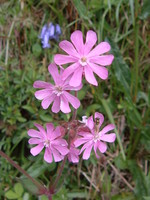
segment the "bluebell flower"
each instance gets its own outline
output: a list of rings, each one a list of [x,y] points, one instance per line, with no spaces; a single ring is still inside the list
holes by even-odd
[[[42,29],[41,33],[39,37],[41,40],[43,48],[49,48],[51,47],[49,41],[50,40],[55,39],[53,40],[59,41],[59,35],[61,35],[61,29],[59,25],[58,24],[54,25],[52,24],[54,23],[49,23],[48,25],[44,25]]]

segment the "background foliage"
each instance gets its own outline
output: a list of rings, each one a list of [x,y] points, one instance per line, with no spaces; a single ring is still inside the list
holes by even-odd
[[[109,67],[109,76],[108,80],[104,81],[99,80],[99,86],[95,88],[87,83],[79,94],[82,105],[78,112],[78,120],[84,115],[89,116],[96,111],[104,113],[106,122],[116,123],[116,127],[117,141],[98,161],[93,154],[88,161],[81,160],[79,165],[66,164],[64,172],[64,184],[60,181],[60,189],[53,199],[68,199],[119,200],[150,200],[150,174],[149,170],[150,162],[150,120],[149,116],[150,106],[150,92],[149,77],[150,55],[149,51],[150,45],[150,4],[149,0],[87,0],[83,1],[73,0],[25,0],[0,1],[0,148],[6,153],[32,176],[43,181],[47,186],[50,179],[56,175],[58,165],[54,163],[50,165],[44,162],[42,154],[34,158],[30,155],[28,142],[27,130],[32,127],[34,122],[38,122],[42,124],[52,121],[57,125],[59,120],[68,120],[71,116],[71,114],[66,115],[62,114],[53,114],[50,110],[44,111],[34,96],[33,82],[38,79],[49,81],[50,79],[47,69],[49,63],[53,61],[53,57],[56,52],[60,52],[58,45],[55,41],[51,41],[52,48],[48,49],[42,49],[41,42],[38,37],[43,25],[49,22],[58,23],[62,29],[62,34],[60,40],[69,39],[70,33],[79,28],[85,35],[87,30],[91,29],[97,32],[98,36],[98,42],[106,40],[111,44],[112,49],[115,59],[111,67]],[[0,199],[17,199],[21,200],[34,199],[38,199],[34,195],[37,189],[4,159],[0,157]],[[43,196],[38,198],[44,200],[47,198]]]

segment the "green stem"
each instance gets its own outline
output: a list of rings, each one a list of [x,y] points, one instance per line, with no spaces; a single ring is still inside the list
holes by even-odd
[[[138,37],[139,31],[138,14],[138,0],[135,0],[135,25],[134,29],[135,41],[135,58],[134,63],[135,79],[135,88],[134,99],[136,102],[136,98],[138,90],[138,81],[139,65],[139,57],[138,59],[139,55],[139,41]]]

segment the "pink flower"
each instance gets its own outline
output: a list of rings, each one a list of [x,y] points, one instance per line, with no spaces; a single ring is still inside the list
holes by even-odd
[[[98,85],[97,81],[93,73],[93,72],[97,74],[100,78],[104,80],[107,79],[108,75],[108,70],[103,66],[106,66],[111,65],[112,61],[113,61],[114,57],[113,55],[103,55],[103,54],[108,52],[111,48],[108,42],[102,42],[97,45],[94,49],[92,49],[96,43],[97,41],[97,36],[95,32],[91,30],[87,32],[85,44],[83,41],[83,36],[81,31],[77,30],[71,34],[71,39],[72,43],[66,40],[62,41],[59,45],[61,49],[65,51],[68,55],[56,54],[54,58],[56,64],[61,65],[65,64],[72,63],[63,73],[63,79],[65,79],[71,75],[72,75],[71,80],[70,78],[69,84],[72,86],[78,86],[81,84],[82,80],[82,75],[85,74],[85,77],[88,82],[96,86]]]
[[[68,155],[68,158],[69,162],[76,163],[80,162],[79,161],[79,154],[80,150],[75,148],[74,144],[72,143],[71,143]]]
[[[54,127],[52,123],[47,123],[46,126],[47,131],[40,125],[39,124],[35,124],[36,128],[37,126],[38,131],[33,129],[31,129],[28,131],[28,135],[32,138],[29,139],[29,144],[34,144],[38,145],[30,149],[30,151],[33,156],[35,156],[39,154],[45,146],[46,149],[44,155],[44,160],[49,163],[51,163],[53,160],[53,156],[55,162],[58,162],[64,159],[64,156],[68,154],[69,151],[67,147],[68,145],[66,141],[67,140],[62,139],[61,136],[61,132],[60,127],[56,127],[56,129],[54,129]]]
[[[43,109],[47,109],[53,101],[52,110],[51,108],[52,112],[57,113],[61,110],[63,113],[67,113],[71,112],[71,110],[69,106],[69,102],[76,110],[80,105],[80,102],[76,97],[71,94],[70,94],[68,90],[74,91],[79,90],[81,89],[82,85],[81,85],[77,87],[73,87],[69,85],[69,79],[63,80],[62,79],[62,71],[59,75],[57,66],[54,64],[50,64],[48,68],[49,72],[50,73],[54,80],[55,85],[53,85],[50,83],[42,81],[35,81],[33,86],[35,87],[33,88],[41,88],[41,90],[35,92],[35,97],[40,100],[42,100],[41,106],[42,104]]]
[[[107,150],[107,146],[105,142],[109,142],[110,143],[114,142],[116,138],[116,134],[115,133],[105,134],[108,132],[114,129],[116,127],[112,124],[105,126],[100,132],[99,129],[102,124],[104,120],[104,116],[100,113],[96,112],[95,115],[95,123],[93,120],[93,116],[89,117],[87,122],[87,126],[88,126],[90,132],[88,132],[82,131],[77,134],[82,137],[76,139],[74,143],[75,145],[75,147],[79,147],[80,145],[84,144],[80,151],[81,154],[84,150],[83,157],[83,159],[88,159],[90,156],[90,154],[93,147],[97,158],[99,158],[98,154],[97,153],[97,149],[102,153],[103,153]]]

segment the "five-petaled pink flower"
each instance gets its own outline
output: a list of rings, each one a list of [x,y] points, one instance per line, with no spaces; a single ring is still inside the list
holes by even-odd
[[[35,87],[33,88],[41,88],[41,90],[35,92],[35,97],[40,100],[42,100],[41,106],[42,104],[43,109],[47,109],[53,101],[52,110],[51,108],[52,112],[57,113],[61,110],[63,113],[67,113],[71,112],[71,110],[69,106],[69,102],[76,110],[80,105],[80,101],[76,97],[69,93],[70,89],[72,91],[76,91],[81,89],[82,85],[77,86],[79,87],[74,87],[69,85],[69,79],[63,80],[62,79],[62,68],[60,73],[61,74],[59,74],[57,66],[54,64],[50,64],[48,68],[49,72],[53,78],[54,80],[55,85],[53,85],[50,83],[42,81],[35,81],[33,86]]]
[[[97,86],[98,84],[93,72],[99,76],[103,80],[107,79],[108,75],[108,71],[104,66],[112,65],[111,64],[114,58],[114,56],[110,54],[110,55],[104,54],[107,53],[111,48],[108,42],[102,42],[98,44],[95,48],[93,48],[97,41],[97,36],[95,32],[91,30],[87,32],[85,44],[83,41],[83,36],[81,31],[77,30],[71,34],[71,38],[72,43],[66,40],[62,41],[59,45],[61,49],[65,51],[68,55],[56,54],[54,58],[55,63],[59,65],[67,64],[69,63],[73,63],[63,71],[63,78],[64,80],[70,76],[71,76],[69,83],[72,86],[78,86],[81,84],[82,80],[82,75],[84,74],[86,79],[89,83],[94,85]]]
[[[87,123],[88,129],[89,127],[90,132],[88,132],[82,131],[77,134],[82,137],[76,139],[74,143],[75,145],[75,147],[79,147],[80,145],[84,145],[83,146],[80,151],[81,154],[84,150],[83,157],[83,159],[88,159],[90,156],[90,154],[93,147],[97,158],[99,158],[98,154],[97,153],[97,149],[102,153],[103,153],[107,150],[107,146],[105,142],[109,142],[110,143],[114,142],[116,138],[116,134],[115,133],[105,134],[108,132],[114,129],[116,127],[112,124],[105,126],[100,132],[99,129],[102,124],[104,120],[104,116],[100,113],[96,112],[95,115],[95,123],[93,120],[93,116],[89,117]]]
[[[69,144],[65,141],[67,140],[62,139],[61,135],[61,131],[59,126],[54,129],[54,127],[52,123],[47,123],[46,126],[47,131],[40,125],[39,124],[35,124],[36,128],[37,126],[38,131],[33,129],[31,129],[28,131],[28,135],[32,138],[29,139],[29,144],[34,144],[38,145],[30,149],[30,151],[33,156],[35,156],[39,154],[45,146],[46,149],[44,155],[44,160],[49,163],[50,163],[53,161],[53,157],[55,162],[58,162],[64,159],[64,156],[68,154],[69,151],[67,147],[68,145]]]

